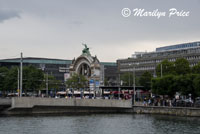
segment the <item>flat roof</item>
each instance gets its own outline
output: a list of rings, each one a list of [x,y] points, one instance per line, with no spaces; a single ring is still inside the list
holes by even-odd
[[[31,63],[46,64],[71,64],[72,62],[72,60],[58,59],[41,58],[28,57],[24,58],[23,59],[23,63]],[[20,58],[15,58],[13,59],[4,59],[0,60],[0,62],[5,62],[14,63],[18,63],[20,62]],[[106,66],[116,66],[118,65],[114,62],[100,62],[100,64],[102,64]]]
[[[23,63],[32,63],[47,64],[71,64],[72,62],[72,60],[55,59],[42,58],[38,58],[26,57],[28,58],[23,58]],[[4,59],[0,60],[0,62],[7,62],[14,63],[18,63],[20,62],[20,58],[16,58],[14,59]]]
[[[193,47],[200,46],[200,42],[198,41],[195,42],[181,43],[182,44],[170,45],[156,48],[156,51],[162,51],[171,50],[185,48],[189,48]]]
[[[102,64],[106,66],[117,66],[116,62],[100,62],[100,64]]]

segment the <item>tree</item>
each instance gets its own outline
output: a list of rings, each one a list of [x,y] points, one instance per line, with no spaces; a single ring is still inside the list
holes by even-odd
[[[43,74],[42,70],[35,68],[37,67],[31,66],[25,66],[23,69],[23,88],[25,92],[25,94],[27,94],[27,90],[34,91],[35,91],[40,88],[44,80],[44,72]]]
[[[5,89],[5,83],[6,77],[8,73],[8,68],[4,67],[0,67],[0,91],[4,92],[3,93],[3,97],[5,95],[5,91],[6,87]]]
[[[134,77],[133,72],[127,72],[121,75],[120,76],[120,80],[122,81],[122,85],[125,86],[133,86],[133,79]],[[139,85],[139,78],[137,77],[135,77],[135,85]]]
[[[192,73],[196,74],[200,74],[200,61],[198,64],[192,67]]]
[[[104,78],[104,86],[109,86],[109,82],[107,78]]]
[[[149,90],[151,89],[151,84],[152,74],[151,73],[146,71],[146,73],[145,71],[139,79],[139,81],[140,85],[144,87],[144,89]]]
[[[133,84],[133,73],[127,72],[125,73],[120,76],[120,80],[123,81],[123,86],[132,86]]]
[[[156,69],[156,73],[159,78],[161,75],[161,71],[162,69],[162,74],[163,76],[171,74],[172,74],[176,73],[174,71],[174,63],[172,62],[170,62],[166,59],[164,60],[159,64],[157,65]],[[161,70],[161,66],[162,64],[162,68]]]
[[[194,97],[200,96],[200,75],[197,75],[193,81],[194,89]]]
[[[196,75],[194,74],[189,74],[185,75],[182,75],[176,76],[176,79],[175,86],[179,92],[183,95],[193,94],[194,96],[194,91],[193,80],[195,79]]]
[[[18,87],[18,69],[20,68],[16,67],[12,67],[11,70],[10,68],[5,78],[4,85],[5,83],[4,87],[5,85],[5,90],[12,92],[16,92],[16,91]]]
[[[175,71],[177,75],[184,75],[190,73],[190,68],[189,63],[186,59],[182,58],[180,58],[176,60],[175,63]]]
[[[61,81],[60,80],[56,80],[56,78],[52,75],[48,75],[48,85],[49,89],[58,90],[61,84]],[[46,76],[45,75],[45,77],[46,77]],[[46,81],[45,82],[46,84]]]
[[[87,78],[82,75],[74,74],[73,76],[66,81],[66,86],[69,88],[78,89],[82,88],[87,87],[88,83],[88,80],[86,79]]]
[[[177,91],[177,89],[175,87],[175,76],[173,75],[167,75],[165,76],[161,77],[163,78],[157,77],[159,78],[153,78],[152,81],[152,91],[154,94],[165,95],[170,95],[168,96],[173,97],[174,95]]]
[[[164,95],[168,93],[164,90],[163,91],[163,87],[161,81],[162,78],[158,77],[157,78],[153,78],[152,81],[152,93],[160,95]]]

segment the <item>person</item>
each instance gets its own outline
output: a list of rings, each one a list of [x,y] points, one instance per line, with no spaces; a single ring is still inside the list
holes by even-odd
[[[143,105],[144,104],[145,107],[146,105],[146,96],[144,99]]]

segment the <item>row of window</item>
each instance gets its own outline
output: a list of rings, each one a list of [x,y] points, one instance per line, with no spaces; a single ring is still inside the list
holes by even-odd
[[[189,43],[176,45],[163,47],[157,48],[156,47],[156,51],[162,51],[167,50],[178,49],[182,48],[193,47],[200,46],[200,43],[199,42],[195,42],[193,43]]]
[[[134,71],[134,68],[136,72],[137,71],[150,70],[154,70],[155,68],[155,66],[141,66],[143,67],[129,68],[124,68],[119,70],[122,72],[130,72]],[[194,63],[190,64],[190,67],[192,67],[198,64],[199,63]]]
[[[124,69],[120,69],[121,72],[131,72],[135,70],[136,71],[150,70],[154,70],[156,68],[153,66],[143,66],[143,67],[129,68]]]
[[[121,61],[120,66],[130,66],[135,65],[146,64],[159,63],[163,61],[160,59],[156,59],[158,60],[147,60],[143,61],[131,62],[122,62]],[[184,57],[185,59],[190,60],[200,60],[200,55],[198,56],[190,56]],[[177,58],[172,58],[168,59],[170,62],[172,62],[176,61]]]
[[[184,49],[180,50],[166,51],[160,52],[146,53],[141,56],[144,58],[155,57],[164,56],[179,55],[191,54],[196,53],[200,53],[200,47],[198,47],[196,48]]]

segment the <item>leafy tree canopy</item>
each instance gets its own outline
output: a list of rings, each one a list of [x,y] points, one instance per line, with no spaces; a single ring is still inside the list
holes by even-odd
[[[200,74],[200,61],[198,64],[192,67],[192,73],[196,74]]]
[[[180,58],[176,60],[174,64],[175,64],[175,71],[177,75],[184,75],[190,73],[190,68],[189,63],[186,59],[182,58]]]
[[[140,85],[144,87],[146,90],[150,90],[151,88],[151,84],[152,74],[151,73],[146,71],[146,72],[143,73],[139,80]]]
[[[3,91],[5,90],[5,81],[7,74],[8,76],[8,70],[9,72],[8,68],[4,67],[0,67],[0,90]]]
[[[73,76],[66,81],[66,85],[68,88],[72,88],[75,89],[73,88],[77,89],[87,87],[88,83],[88,80],[86,79],[87,78],[82,75],[74,74]]]
[[[162,69],[162,74],[163,76],[171,74],[174,74],[175,72],[174,67],[174,63],[172,62],[170,62],[166,59],[161,62],[161,63],[157,65],[156,69],[156,73],[159,78],[161,75],[161,71]]]

